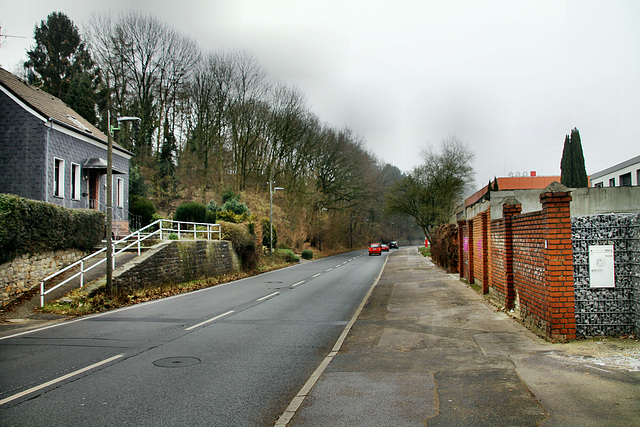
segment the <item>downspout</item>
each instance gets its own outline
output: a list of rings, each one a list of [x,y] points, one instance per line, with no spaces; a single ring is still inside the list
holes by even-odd
[[[49,187],[48,183],[49,175],[49,143],[50,135],[53,125],[53,117],[48,119],[50,125],[47,129],[45,141],[45,164],[44,189],[44,198],[45,202],[49,202]]]

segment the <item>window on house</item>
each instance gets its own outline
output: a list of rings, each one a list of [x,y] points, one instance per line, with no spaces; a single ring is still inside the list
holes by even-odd
[[[594,186],[594,187],[598,188],[602,188],[603,186],[603,182],[597,182],[599,183],[595,183]]]
[[[116,189],[117,187],[117,207],[122,208],[124,207],[124,180],[121,178],[117,178]]]
[[[636,185],[639,186],[640,186],[640,169],[636,171],[636,176],[637,174],[636,181]]]
[[[71,191],[73,200],[80,200],[81,192],[81,168],[79,164],[72,163],[71,172]]]
[[[610,180],[609,178],[609,187],[615,187],[615,178],[611,178]]]
[[[54,158],[54,196],[62,198],[64,197],[64,185],[65,163],[63,159]]]
[[[620,176],[620,186],[631,186],[631,174],[630,172]]]

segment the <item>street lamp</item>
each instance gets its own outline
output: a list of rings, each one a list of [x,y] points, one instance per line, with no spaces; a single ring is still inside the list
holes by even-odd
[[[277,190],[284,190],[284,188],[282,187],[272,187],[273,181],[269,181],[270,199],[270,237],[269,235],[270,243],[270,250],[269,254],[272,255],[273,247],[273,193],[274,195]]]
[[[114,265],[113,254],[112,227],[112,213],[113,209],[112,196],[112,180],[113,158],[113,132],[120,130],[120,123],[127,121],[140,121],[141,119],[137,117],[121,117],[117,118],[118,127],[111,126],[111,115],[109,109],[108,114],[108,133],[107,168],[106,223],[106,285],[110,294],[113,295],[112,278]]]

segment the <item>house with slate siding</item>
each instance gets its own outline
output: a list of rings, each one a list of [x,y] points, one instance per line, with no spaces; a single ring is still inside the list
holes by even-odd
[[[0,193],[8,193],[31,199],[53,203],[67,208],[82,209],[96,209],[106,213],[107,136],[60,100],[0,68]],[[123,235],[128,229],[128,213],[129,163],[132,153],[114,143],[113,148],[113,212],[114,234]]]

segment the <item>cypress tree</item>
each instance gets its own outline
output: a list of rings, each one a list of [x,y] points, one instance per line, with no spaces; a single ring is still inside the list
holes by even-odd
[[[571,132],[571,157],[573,180],[572,188],[581,188],[588,187],[588,179],[585,166],[585,161],[584,159],[580,136],[578,129],[574,128]]]
[[[573,188],[573,163],[572,148],[571,141],[569,135],[566,135],[564,145],[561,162],[561,183],[565,186],[569,188]]]
[[[498,182],[496,177],[494,175],[493,191],[499,191]]]

